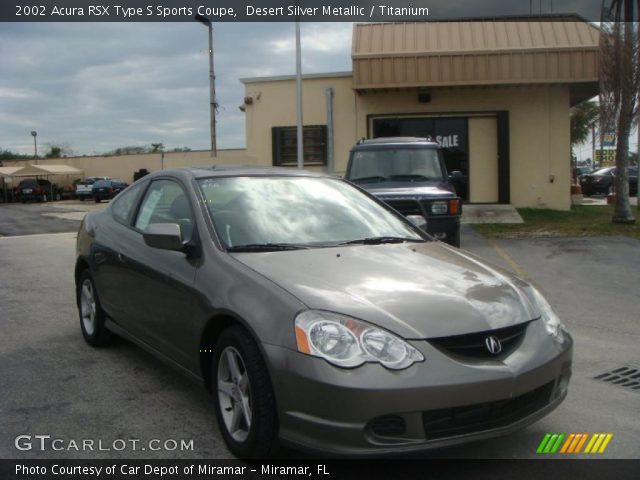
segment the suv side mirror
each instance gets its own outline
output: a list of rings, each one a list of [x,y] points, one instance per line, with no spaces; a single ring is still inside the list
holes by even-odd
[[[185,251],[185,247],[183,243],[180,226],[178,224],[170,223],[149,224],[143,233],[143,239],[146,244],[151,247],[160,249],[176,251]]]
[[[449,176],[452,179],[461,179],[465,176],[464,175],[461,171],[457,170],[453,171],[452,171]]]

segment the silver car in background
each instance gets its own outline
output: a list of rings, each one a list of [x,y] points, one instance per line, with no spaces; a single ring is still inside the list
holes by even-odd
[[[275,169],[220,167],[164,171],[148,175],[122,192],[104,211],[88,213],[79,229],[75,275],[81,331],[89,344],[106,346],[113,333],[128,338],[210,389],[222,436],[235,456],[262,457],[273,454],[279,442],[336,455],[394,454],[444,446],[507,434],[540,419],[564,400],[571,374],[572,340],[542,295],[525,281],[432,238],[374,197],[342,180],[309,172]]]

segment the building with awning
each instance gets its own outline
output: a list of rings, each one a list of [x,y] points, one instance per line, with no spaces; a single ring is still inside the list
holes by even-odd
[[[431,136],[442,145],[448,171],[460,171],[468,180],[461,194],[467,203],[499,203],[525,207],[570,208],[570,107],[598,94],[599,29],[575,16],[557,16],[552,18],[355,24],[353,29],[352,72],[304,75],[303,80],[305,166],[344,173],[351,147],[358,139],[391,136]],[[266,163],[295,166],[296,137],[295,76],[278,76],[241,79],[245,86],[244,110],[246,115],[247,154]]]

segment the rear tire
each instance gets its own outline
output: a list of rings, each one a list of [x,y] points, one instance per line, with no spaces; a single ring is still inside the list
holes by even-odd
[[[87,343],[95,347],[107,346],[112,341],[112,333],[105,326],[106,315],[101,306],[95,285],[88,269],[82,272],[76,289],[77,303],[79,314],[81,330],[84,338]]]
[[[457,231],[452,242],[452,246],[457,247],[455,248],[460,248],[461,242],[461,237],[460,230],[457,230]]]
[[[244,328],[233,325],[221,334],[215,347],[212,362],[212,385],[217,419],[221,433],[229,450],[239,458],[263,458],[271,456],[277,451],[277,439],[278,425],[274,393],[267,368],[256,343]]]

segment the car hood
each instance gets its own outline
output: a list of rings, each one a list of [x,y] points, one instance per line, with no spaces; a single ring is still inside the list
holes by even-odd
[[[232,254],[236,259],[289,292],[310,308],[333,311],[365,320],[394,332],[406,338],[432,338],[490,330],[525,322],[539,316],[527,283],[495,267],[490,266],[468,253],[452,249],[437,242],[375,245],[362,245],[277,252],[244,253]]]
[[[382,199],[389,198],[416,197],[439,197],[437,198],[450,197],[452,198],[456,196],[452,191],[448,189],[446,185],[438,183],[422,183],[418,184],[405,182],[386,182],[381,184],[380,183],[364,184],[358,185],[362,188],[374,195]]]

